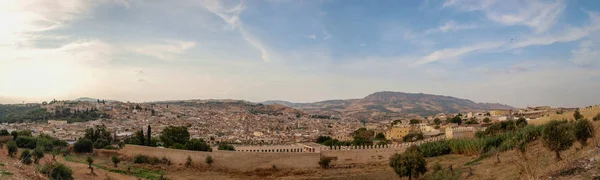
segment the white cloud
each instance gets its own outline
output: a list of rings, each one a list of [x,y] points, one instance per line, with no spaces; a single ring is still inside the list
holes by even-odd
[[[470,11],[483,11],[489,20],[509,26],[518,25],[527,26],[535,33],[543,33],[550,29],[555,23],[566,7],[563,1],[559,0],[552,2],[546,2],[535,0],[449,0],[444,3],[443,7],[455,7],[461,10]]]
[[[497,48],[502,46],[505,43],[499,42],[483,42],[485,43],[481,43],[462,47],[456,48],[447,48],[440,50],[435,51],[421,58],[417,61],[414,63],[417,65],[427,64],[430,63],[445,59],[452,59],[460,57],[469,53]]]
[[[470,24],[458,24],[454,21],[452,20],[447,22],[443,25],[433,29],[429,29],[424,32],[425,34],[438,33],[443,32],[441,33],[457,31],[462,30],[473,29],[478,28],[478,26]]]
[[[196,44],[195,42],[187,41],[168,41],[164,43],[151,44],[135,45],[131,45],[130,50],[137,53],[154,57],[163,60],[173,60],[178,55],[183,53],[187,50],[195,46]]]
[[[226,22],[231,29],[239,31],[245,41],[246,41],[252,46],[257,49],[261,52],[261,57],[264,62],[268,62],[273,59],[272,54],[264,44],[260,41],[261,40],[246,30],[241,19],[240,20],[240,15],[246,7],[243,0],[238,4],[232,8],[227,9],[222,5],[220,1],[204,1],[200,4],[208,10],[221,18]]]
[[[307,37],[307,38],[314,39],[316,39],[317,38],[315,34],[313,34],[308,36]]]
[[[590,40],[586,40],[581,42],[578,48],[573,50],[572,52],[572,56],[571,61],[572,61],[577,64],[582,65],[600,65],[600,60],[597,58],[600,57],[600,50],[599,45],[595,43],[596,42]]]
[[[327,40],[331,38],[332,37],[331,33],[330,35],[328,31],[324,29],[323,32],[324,35],[323,40]]]

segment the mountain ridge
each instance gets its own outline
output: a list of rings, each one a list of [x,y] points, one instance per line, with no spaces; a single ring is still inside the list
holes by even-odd
[[[349,99],[327,100],[310,103],[296,103],[287,101],[277,100],[264,101],[262,104],[278,104],[294,108],[306,110],[313,110],[313,112],[325,111],[344,112],[379,112],[397,114],[421,115],[422,116],[440,113],[454,113],[468,111],[488,110],[499,109],[518,109],[508,105],[497,103],[493,103],[475,102],[471,100],[449,96],[429,94],[419,93],[411,93],[387,91],[380,91],[368,95],[360,99]]]

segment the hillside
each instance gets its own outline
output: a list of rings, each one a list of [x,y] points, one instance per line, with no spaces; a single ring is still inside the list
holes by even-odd
[[[467,99],[463,99],[454,97],[419,93],[410,93],[384,91],[371,94],[361,99],[334,100],[330,100],[311,103],[295,103],[284,101],[267,101],[262,104],[277,104],[309,111],[314,113],[325,112],[335,112],[368,114],[373,112],[382,113],[406,115],[419,115],[423,116],[432,115],[439,113],[454,113],[458,112],[482,110],[501,109],[516,109],[513,107],[497,103],[477,103]]]
[[[103,100],[106,102],[119,102],[115,100],[98,99],[87,97],[81,97],[77,99],[72,100],[74,101],[87,102],[97,102],[98,100],[102,101]]]

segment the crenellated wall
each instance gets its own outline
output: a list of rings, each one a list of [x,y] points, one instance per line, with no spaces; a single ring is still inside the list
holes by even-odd
[[[600,109],[600,105],[595,105],[586,107],[582,108],[579,108],[579,110],[580,112],[587,111],[599,110]]]

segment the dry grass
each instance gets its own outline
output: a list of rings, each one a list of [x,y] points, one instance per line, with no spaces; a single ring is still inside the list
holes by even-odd
[[[541,125],[539,124],[544,124],[552,120],[569,119],[574,119],[573,117],[574,111],[570,111],[572,112],[565,112],[562,114],[551,114],[548,116],[532,120],[528,121],[530,124]],[[595,110],[582,111],[581,113],[583,116],[589,120],[592,120],[593,117],[599,113],[600,113],[600,109],[593,109]]]

